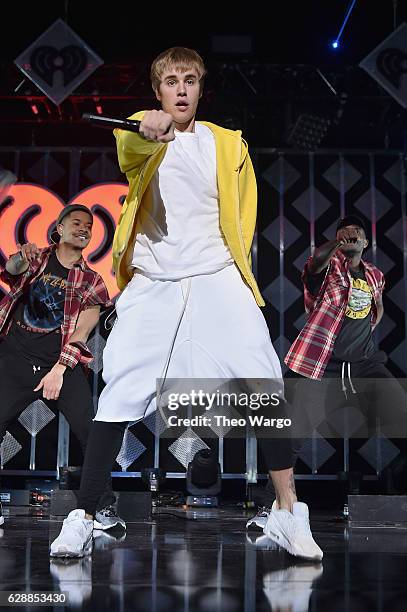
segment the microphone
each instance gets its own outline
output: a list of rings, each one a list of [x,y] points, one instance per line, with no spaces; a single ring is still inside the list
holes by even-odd
[[[139,133],[140,122],[139,120],[121,119],[111,118],[103,116],[97,115],[93,115],[85,112],[82,116],[82,120],[89,122],[92,125],[96,127],[100,127],[108,129],[114,129],[116,128],[132,132]]]

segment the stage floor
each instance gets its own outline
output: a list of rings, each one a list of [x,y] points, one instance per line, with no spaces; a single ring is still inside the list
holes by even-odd
[[[4,508],[5,523],[0,530],[0,591],[67,591],[70,603],[65,609],[77,609],[114,612],[123,610],[186,612],[193,611],[224,612],[261,610],[342,612],[347,610],[400,612],[407,609],[407,530],[384,529],[380,530],[349,529],[346,523],[333,514],[313,513],[312,518],[313,534],[325,553],[322,563],[313,564],[297,560],[280,550],[276,550],[260,532],[245,532],[246,514],[237,507],[207,510],[186,513],[172,508],[161,508],[150,522],[129,523],[126,535],[120,532],[115,536],[100,532],[94,541],[94,551],[92,557],[72,561],[50,560],[48,553],[49,542],[58,534],[61,523],[50,519],[42,509]],[[44,609],[30,605],[27,610]]]

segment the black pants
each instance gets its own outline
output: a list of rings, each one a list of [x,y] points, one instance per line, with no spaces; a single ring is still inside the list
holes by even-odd
[[[345,428],[347,437],[363,438],[375,435],[378,429],[385,436],[391,438],[407,438],[407,395],[405,389],[384,365],[385,356],[382,352],[378,352],[370,358],[359,362],[349,364],[333,360],[329,362],[322,381],[318,381],[305,378],[299,379],[292,405],[293,420],[296,424],[293,444],[294,462],[300,451],[304,439],[310,436],[315,428],[319,426],[321,434],[325,437],[340,437]],[[341,415],[345,406],[353,407],[345,426]]]
[[[7,351],[0,344],[0,444],[3,439],[9,424],[19,417],[28,405],[34,401],[40,399],[52,410],[60,410],[67,420],[72,431],[79,441],[84,455],[93,416],[93,405],[91,391],[81,366],[77,366],[72,370],[68,367],[64,374],[64,380],[58,400],[45,400],[42,395],[42,390],[35,392],[33,390],[44,376],[50,371],[51,367],[34,371],[33,366],[27,360],[16,354]],[[97,507],[102,508],[114,502],[115,498],[111,488],[110,477],[101,492]]]

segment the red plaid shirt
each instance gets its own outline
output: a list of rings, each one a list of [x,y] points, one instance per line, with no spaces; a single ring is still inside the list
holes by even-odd
[[[90,268],[82,258],[69,271],[66,283],[66,287],[63,322],[61,326],[61,350],[59,362],[73,369],[79,363],[86,365],[93,360],[93,356],[85,343],[76,341],[70,344],[68,340],[75,330],[78,318],[80,313],[90,307],[98,305],[107,307],[111,305],[107,289],[101,276]],[[47,265],[50,256],[56,249],[56,244],[39,250],[41,251],[40,259],[30,263],[26,272],[18,275],[11,275],[4,269],[0,269],[0,278],[9,285],[10,290],[0,302],[0,338],[6,336],[12,321],[12,316],[17,303],[29,285],[33,283],[41,274]]]
[[[352,283],[348,260],[341,252],[337,252],[330,260],[322,285],[317,295],[312,295],[308,289],[306,283],[309,265],[312,257],[307,260],[302,275],[304,290],[305,309],[308,316],[308,320],[287,353],[284,361],[290,369],[304,376],[314,379],[320,380],[331,357],[336,339],[342,325],[352,288]],[[385,282],[383,273],[373,265],[362,260],[367,281],[371,288],[373,297],[372,306],[372,326],[377,318],[377,303],[382,294]]]

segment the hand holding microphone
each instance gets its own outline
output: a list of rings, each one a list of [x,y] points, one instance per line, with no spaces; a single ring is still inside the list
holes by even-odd
[[[117,128],[137,133],[139,132],[140,124],[141,122],[137,120],[121,119],[112,118],[99,115],[93,115],[85,112],[82,116],[82,120],[89,122],[92,126],[99,127],[109,129],[113,129]]]
[[[173,117],[169,114],[161,110],[152,110],[146,112],[140,125],[140,131],[145,139],[162,143],[167,143],[175,139]]]
[[[162,143],[166,143],[172,141],[175,137],[174,132],[173,119],[171,115],[162,111],[151,110],[146,112],[142,121],[127,119],[119,119],[106,117],[98,115],[94,115],[86,113],[82,115],[82,119],[91,123],[91,125],[108,129],[114,129],[116,128],[141,134],[145,139]]]

